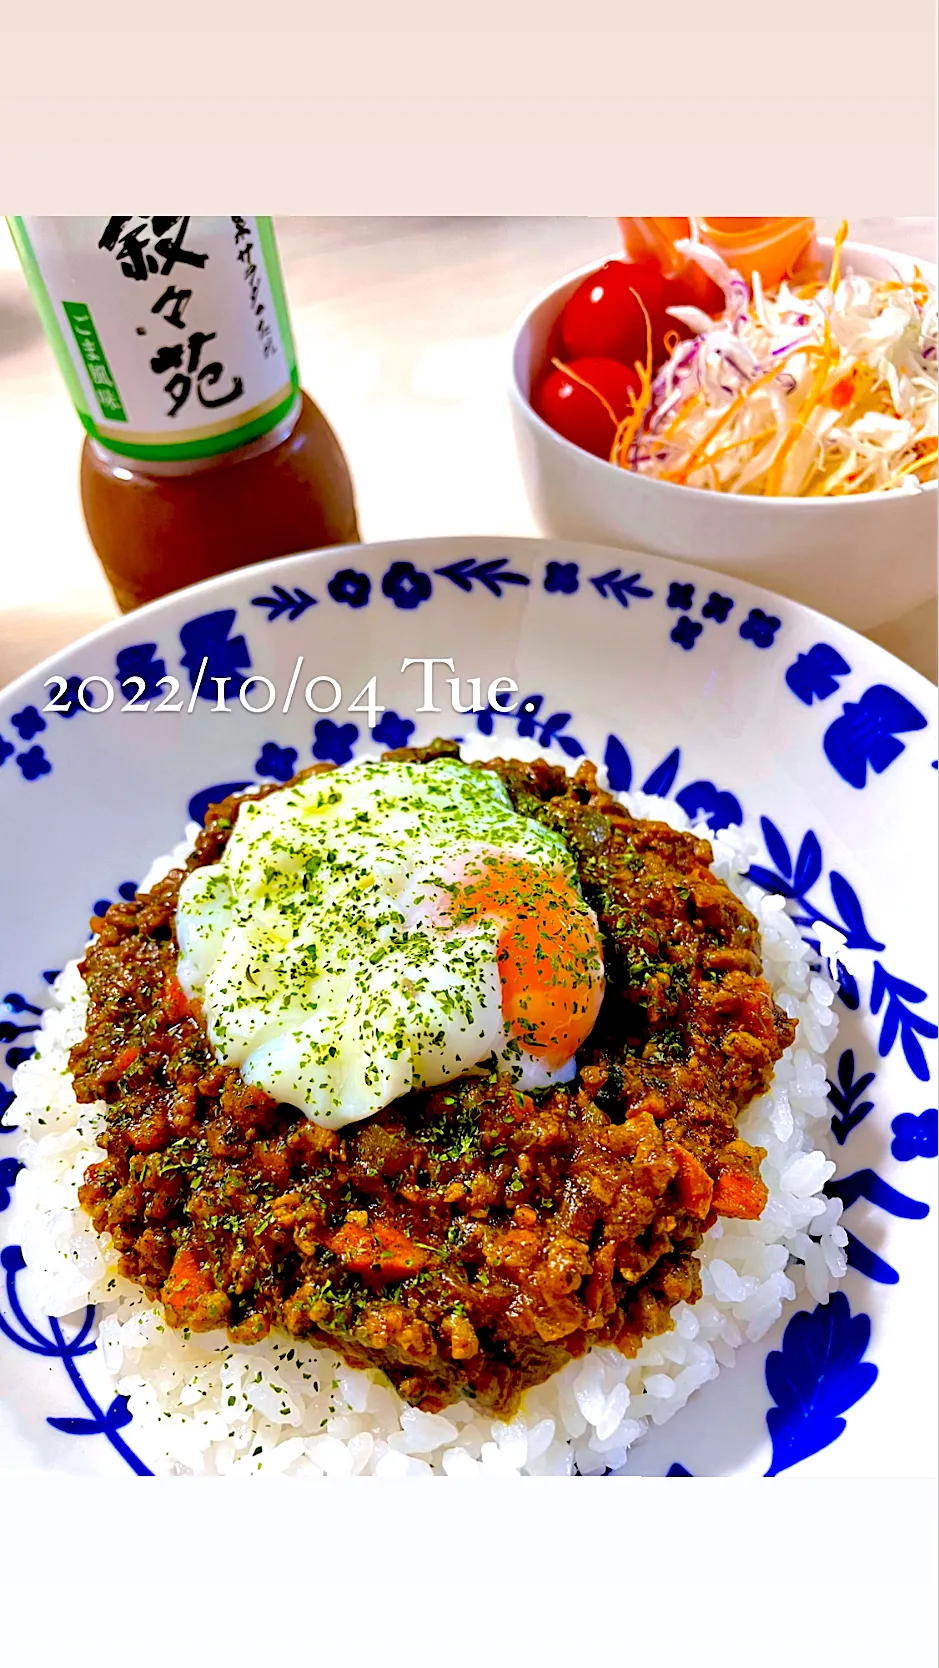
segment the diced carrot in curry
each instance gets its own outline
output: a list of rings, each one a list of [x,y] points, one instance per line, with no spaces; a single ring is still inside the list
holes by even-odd
[[[712,1207],[719,1215],[746,1220],[757,1220],[764,1210],[768,1196],[768,1190],[762,1181],[735,1170],[727,1168],[721,1170],[715,1183],[712,1199]]]
[[[164,988],[163,1005],[165,1011],[173,1022],[184,1017],[190,1012],[189,1002],[177,978],[170,974],[166,979]]]
[[[680,1203],[693,1215],[704,1218],[711,1208],[714,1183],[706,1170],[688,1149],[674,1142],[669,1149],[678,1166],[676,1189]]]
[[[430,1253],[413,1242],[406,1234],[382,1222],[366,1227],[347,1221],[330,1240],[330,1247],[350,1271],[363,1275],[376,1275],[386,1279],[401,1279],[420,1272],[428,1262]]]
[[[162,1293],[163,1301],[175,1310],[181,1311],[214,1289],[215,1283],[211,1273],[201,1266],[191,1246],[185,1245],[177,1251]]]

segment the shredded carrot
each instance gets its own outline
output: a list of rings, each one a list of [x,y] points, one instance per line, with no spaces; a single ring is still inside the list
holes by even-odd
[[[894,479],[898,479],[905,475],[913,472],[922,467],[939,463],[939,447],[934,447],[922,455],[912,459],[896,471]]]
[[[646,360],[644,366],[637,360],[634,365],[640,383],[639,396],[632,396],[632,405],[630,413],[617,427],[610,453],[610,462],[626,469],[629,465],[628,456],[630,447],[641,427],[651,400],[653,355],[651,321],[643,300],[636,290],[629,287],[644,316],[646,331]]]
[[[702,403],[703,395],[700,391],[692,394],[684,405],[680,405],[677,413],[667,426],[656,439],[668,440],[683,424],[690,413]]]
[[[773,437],[777,434],[777,429],[767,428],[752,436],[747,436],[728,443],[709,454],[705,461],[710,464],[721,457],[735,450],[748,446],[755,446]]]
[[[840,224],[834,240],[832,260],[826,287],[830,290],[831,294],[835,294],[840,280],[841,260],[843,247],[849,232],[848,222],[844,219]]]
[[[800,356],[817,357],[823,352],[822,348],[811,343],[796,348],[760,377],[745,385],[694,449],[680,470],[661,477],[681,484],[685,482],[689,473],[707,452],[713,439],[741,409],[753,392],[776,379],[784,368],[794,359]]]
[[[832,368],[840,356],[840,351],[832,345],[830,317],[826,312],[824,323],[822,360],[806,399],[793,419],[777,450],[766,481],[765,492],[769,496],[778,494],[786,462],[801,433],[805,430],[808,418],[821,400]],[[831,266],[826,286],[832,295],[836,293],[839,281],[842,249],[848,234],[848,224],[843,220],[835,236]]]
[[[786,461],[801,434],[807,426],[807,419],[821,400],[833,363],[830,338],[830,327],[826,317],[825,330],[825,342],[821,352],[821,361],[810,389],[802,405],[792,420],[778,447],[767,477],[765,491],[770,496],[778,494]]]

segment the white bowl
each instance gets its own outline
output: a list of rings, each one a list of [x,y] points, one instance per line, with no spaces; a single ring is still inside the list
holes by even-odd
[[[713,492],[651,479],[615,467],[560,437],[535,412],[530,402],[532,380],[543,364],[550,331],[568,297],[586,275],[597,268],[595,263],[569,275],[541,295],[519,319],[512,334],[509,391],[519,461],[529,501],[540,530],[548,536],[601,542],[692,562],[766,586],[863,632],[899,618],[936,595],[937,497],[935,482],[916,493],[889,491],[832,499],[768,499]],[[904,255],[848,241],[844,250],[844,269],[862,274],[911,276],[915,264],[935,283],[935,268]]]

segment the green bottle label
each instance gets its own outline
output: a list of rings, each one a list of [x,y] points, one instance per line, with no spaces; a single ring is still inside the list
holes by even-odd
[[[289,413],[299,391],[295,352],[272,226],[267,217],[82,216],[78,217],[13,217],[9,223],[32,293],[83,425],[95,439],[114,453],[141,460],[186,459],[210,456],[241,446],[274,428]]]

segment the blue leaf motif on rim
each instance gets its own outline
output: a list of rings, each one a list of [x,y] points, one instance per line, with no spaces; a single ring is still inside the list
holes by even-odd
[[[838,995],[843,1005],[852,1011],[858,1010],[860,1003],[860,993],[857,981],[854,977],[839,960],[836,964],[838,984]]]
[[[836,1110],[832,1118],[832,1131],[839,1145],[843,1145],[849,1135],[868,1115],[875,1105],[872,1100],[860,1100],[874,1080],[877,1073],[870,1071],[854,1079],[855,1059],[853,1050],[849,1048],[840,1053],[837,1071],[838,1085],[828,1080],[829,1098]]]
[[[816,920],[832,926],[844,936],[848,948],[882,950],[885,944],[873,938],[868,930],[857,894],[844,877],[834,870],[830,873],[829,884],[833,899],[841,918],[833,919],[810,900],[807,894],[820,877],[823,867],[821,846],[813,830],[809,830],[804,837],[794,863],[787,844],[781,832],[771,820],[765,816],[760,819],[764,840],[770,857],[777,867],[774,871],[759,865],[750,865],[748,877],[766,890],[777,893],[796,902],[803,912],[793,917],[798,926],[811,926]]]
[[[875,961],[870,998],[871,1013],[877,1015],[886,1000],[878,1047],[879,1054],[883,1057],[890,1053],[899,1034],[904,1055],[911,1070],[920,1081],[928,1081],[929,1069],[918,1036],[934,1039],[939,1035],[939,1027],[921,1015],[913,1013],[907,1004],[926,1001],[926,992],[915,985],[889,974],[879,961]]]
[[[739,802],[733,794],[725,790],[720,790],[710,781],[700,780],[691,783],[676,794],[676,800],[693,823],[703,816],[713,832],[743,823],[743,811]]]
[[[816,698],[821,701],[838,691],[838,679],[850,673],[851,667],[837,650],[825,643],[818,643],[806,652],[800,653],[785,674],[785,682],[792,693],[806,705],[811,705]]]
[[[792,878],[793,864],[786,842],[782,834],[771,820],[765,816],[760,819],[765,843],[770,856],[782,876],[788,881]]]
[[[214,679],[226,679],[232,687],[225,693],[237,697],[246,681],[244,674],[253,664],[244,635],[230,635],[236,619],[236,609],[222,609],[192,619],[180,628],[179,635],[184,652],[180,662],[188,672],[192,689],[201,699],[216,701],[219,692]]]
[[[274,584],[271,595],[263,595],[251,598],[252,606],[268,610],[268,619],[270,623],[284,616],[291,623],[299,618],[310,608],[317,605],[317,600],[299,584],[292,590],[279,584]]]
[[[862,789],[866,786],[868,766],[878,775],[903,753],[906,744],[898,739],[899,734],[917,731],[926,727],[927,719],[914,705],[898,692],[885,685],[874,685],[862,694],[858,702],[845,702],[841,714],[826,730],[823,740],[823,750],[830,763],[843,780],[856,789]]]
[[[827,1305],[796,1313],[785,1328],[781,1349],[768,1354],[765,1367],[766,1384],[775,1404],[765,1416],[772,1443],[772,1460],[766,1476],[774,1476],[829,1446],[847,1426],[843,1415],[869,1391],[877,1377],[878,1367],[862,1359],[870,1341],[870,1318],[864,1314],[852,1315],[846,1295],[842,1291],[834,1292]]]
[[[646,599],[653,596],[655,592],[641,584],[642,574],[638,571],[623,577],[619,566],[599,576],[592,577],[590,581],[602,598],[612,597],[624,608],[628,609],[631,599]]]
[[[884,944],[874,939],[868,930],[857,894],[844,877],[837,871],[832,870],[829,879],[829,885],[836,908],[847,931],[846,936],[849,947],[881,950],[885,948]]]
[[[5,1062],[12,1070],[32,1056],[35,1050],[32,1044],[23,1045],[20,1040],[38,1031],[39,1025],[28,1018],[26,1024],[17,1024],[10,1020],[0,1021],[0,1044],[8,1045],[5,1056]],[[16,992],[8,994],[3,1004],[9,1012],[34,1016],[39,1015],[41,1011],[26,1003]]]
[[[0,767],[6,762],[6,760],[13,756],[16,750],[14,744],[11,743],[0,733]]]
[[[797,856],[793,878],[793,890],[798,897],[808,893],[820,877],[822,870],[822,853],[820,843],[813,830],[809,830],[804,837]]]
[[[472,556],[457,560],[433,571],[439,575],[448,578],[452,583],[465,592],[471,592],[475,581],[479,581],[494,597],[501,598],[503,585],[527,586],[530,582],[527,576],[507,570],[508,557],[495,558],[482,562]]]
[[[630,787],[632,779],[632,764],[628,753],[622,742],[615,735],[609,734],[604,757],[604,763],[607,771],[610,789],[614,792],[626,792]]]
[[[30,1036],[40,1029],[38,1021],[42,1011],[29,1004],[17,992],[10,992],[4,999],[3,1004],[9,1012],[28,1016],[26,1022],[17,1024],[10,1020],[0,1021],[0,1044],[13,1046],[8,1047],[5,1056],[5,1062],[13,1070],[36,1051],[31,1044],[22,1045],[19,1039]]]
[[[932,1158],[939,1156],[939,1108],[928,1109],[918,1116],[910,1113],[901,1113],[892,1120],[893,1140],[890,1153],[900,1162],[908,1162],[917,1157]]]
[[[865,1168],[844,1178],[834,1177],[826,1185],[825,1190],[830,1196],[841,1198],[845,1212],[861,1198],[894,1217],[910,1220],[921,1220],[929,1214],[928,1204],[911,1198],[889,1185],[873,1169]],[[848,1230],[846,1253],[848,1264],[875,1282],[891,1285],[898,1283],[899,1275],[893,1267]]]
[[[34,1016],[41,1016],[43,1011],[41,1007],[30,1003],[18,992],[8,992],[2,999],[2,1004],[12,1012],[18,1014],[27,1013]]]
[[[566,711],[552,714],[545,718],[540,717],[545,698],[540,694],[531,694],[520,699],[515,706],[489,705],[476,713],[477,727],[481,734],[492,735],[495,717],[506,718],[515,721],[519,738],[536,738],[543,747],[555,744],[570,757],[580,757],[585,749],[574,736],[563,733],[572,715]],[[506,694],[506,702],[512,698]]]
[[[116,668],[117,682],[127,698],[135,702],[156,697],[162,693],[161,680],[166,678],[167,670],[165,661],[158,657],[158,646],[154,641],[127,646],[116,654]],[[131,683],[131,679],[140,679],[140,688]]]
[[[50,1335],[43,1334],[30,1320],[24,1310],[17,1291],[17,1276],[26,1267],[20,1245],[7,1245],[0,1253],[0,1264],[6,1276],[6,1295],[11,1321],[0,1308],[0,1332],[16,1346],[41,1357],[60,1360],[86,1411],[84,1416],[47,1416],[47,1423],[64,1434],[85,1436],[103,1435],[132,1470],[139,1476],[151,1476],[152,1472],[119,1434],[132,1420],[124,1397],[116,1395],[106,1410],[102,1409],[86,1386],[76,1363],[78,1358],[95,1350],[96,1342],[90,1335],[95,1313],[93,1306],[87,1306],[83,1321],[71,1338],[67,1338],[59,1320],[48,1316]]]
[[[666,757],[650,774],[642,785],[642,791],[650,795],[664,797],[668,796],[676,779],[680,761],[680,749],[676,747]]]

